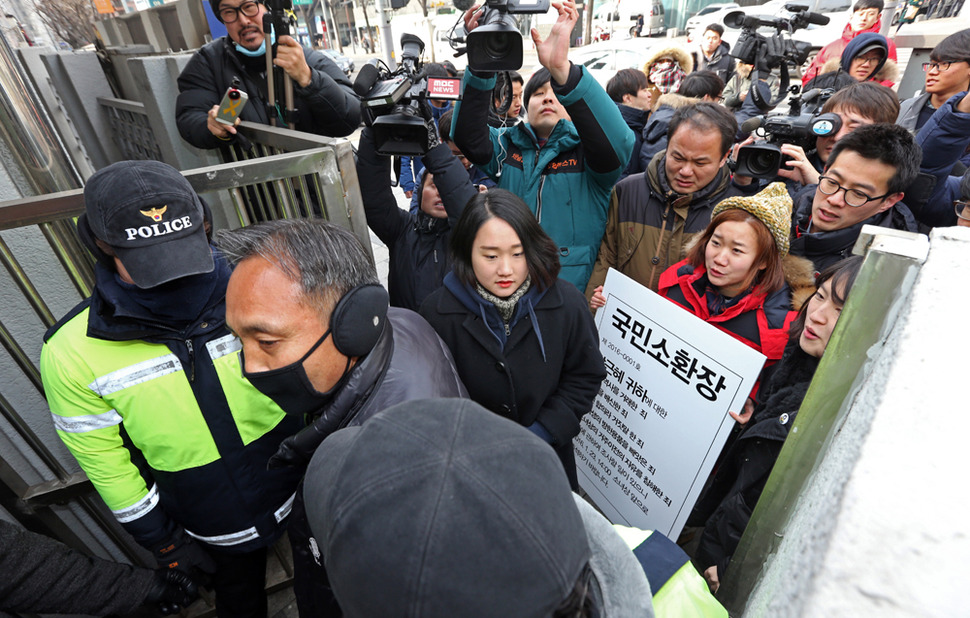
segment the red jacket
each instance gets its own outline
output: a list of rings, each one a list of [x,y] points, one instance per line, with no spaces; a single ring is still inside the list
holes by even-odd
[[[821,49],[802,76],[802,85],[805,86],[812,79],[823,72],[822,67],[830,59],[840,59],[847,44],[855,37],[865,32],[879,33],[881,28],[881,17],[869,28],[858,32],[852,31],[849,24],[845,26],[841,38],[830,43]],[[896,47],[893,39],[887,37],[888,45],[888,60],[897,61]],[[891,87],[892,83],[885,84]]]
[[[763,354],[767,357],[766,367],[779,360],[789,339],[789,326],[798,313],[791,310],[791,292],[787,284],[780,290],[768,296],[759,293],[749,294],[717,316],[710,316],[705,296],[707,283],[705,266],[692,267],[686,259],[667,269],[661,276],[659,282],[659,293],[702,319]]]

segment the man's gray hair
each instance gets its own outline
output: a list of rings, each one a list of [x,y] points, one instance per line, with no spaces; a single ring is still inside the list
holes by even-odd
[[[217,244],[228,261],[233,265],[252,257],[261,257],[279,266],[286,275],[300,284],[307,301],[318,309],[325,318],[339,299],[356,286],[379,282],[374,265],[358,239],[347,229],[321,219],[287,219],[260,223],[235,230],[221,230],[216,235]]]

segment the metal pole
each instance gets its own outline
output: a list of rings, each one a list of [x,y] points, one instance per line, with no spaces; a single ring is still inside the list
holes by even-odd
[[[382,44],[382,50],[385,62],[392,71],[397,69],[397,64],[394,58],[394,50],[393,37],[383,0],[375,0],[375,3],[379,21],[380,32]]]

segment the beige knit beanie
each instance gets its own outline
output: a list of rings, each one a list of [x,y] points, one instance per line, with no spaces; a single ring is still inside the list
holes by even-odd
[[[725,199],[716,205],[712,213],[712,218],[724,211],[731,209],[741,209],[753,215],[768,227],[775,240],[776,245],[783,258],[789,253],[790,242],[792,211],[793,203],[783,182],[774,182],[758,193],[752,196],[738,196]]]

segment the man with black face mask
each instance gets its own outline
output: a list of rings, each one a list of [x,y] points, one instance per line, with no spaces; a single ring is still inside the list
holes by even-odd
[[[389,406],[415,398],[468,397],[446,347],[428,323],[412,310],[388,307],[388,294],[379,284],[375,268],[357,238],[343,228],[319,219],[274,221],[218,234],[220,247],[235,268],[227,288],[227,323],[241,340],[243,373],[253,385],[293,416],[307,420],[307,427],[283,441],[269,465],[293,467],[302,471],[323,439],[339,428],[359,425]],[[295,565],[295,590],[301,618],[341,615],[330,589],[317,544],[309,529],[301,490],[297,493],[289,530]]]
[[[213,581],[219,616],[266,617],[265,586],[266,550],[282,535],[301,473],[293,469],[267,470],[266,463],[281,441],[301,425],[242,377],[239,365],[239,342],[225,325],[225,296],[231,270],[218,249],[210,245],[207,230],[212,217],[191,186],[173,167],[154,161],[126,161],[101,169],[89,179],[84,192],[86,212],[77,220],[80,237],[98,259],[94,292],[47,333],[41,356],[42,378],[56,429],[119,522],[142,545],[153,553],[160,567],[180,569],[202,582]]]

